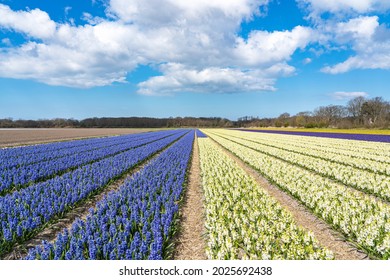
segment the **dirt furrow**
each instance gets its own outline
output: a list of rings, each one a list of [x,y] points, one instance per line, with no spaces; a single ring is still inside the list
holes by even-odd
[[[175,239],[176,246],[174,252],[174,259],[179,260],[203,260],[207,259],[205,252],[206,244],[204,223],[203,192],[201,188],[200,167],[198,142],[196,137],[194,142],[192,160],[188,182],[188,183],[185,193],[184,199],[180,208],[180,226],[178,234]]]

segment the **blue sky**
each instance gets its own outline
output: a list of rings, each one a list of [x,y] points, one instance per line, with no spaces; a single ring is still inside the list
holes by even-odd
[[[243,116],[275,117],[284,112],[294,114],[328,104],[345,105],[351,98],[362,95],[368,98],[380,96],[390,101],[390,15],[390,0],[331,1],[327,0],[197,0],[191,1],[169,0],[89,0],[83,1],[61,0],[57,1],[37,0],[0,0],[0,118],[31,119],[140,116],[157,117],[193,116],[237,118]]]

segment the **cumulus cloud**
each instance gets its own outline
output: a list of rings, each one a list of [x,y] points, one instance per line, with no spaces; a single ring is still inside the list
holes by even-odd
[[[8,5],[0,4],[0,29],[22,33],[26,39],[25,44],[13,46],[6,38],[0,44],[0,77],[36,80],[45,84],[85,88],[109,85],[116,82],[125,83],[127,74],[140,65],[160,65],[161,76],[152,77],[138,85],[140,94],[170,94],[183,91],[192,92],[238,92],[274,90],[278,78],[295,74],[295,68],[288,64],[296,50],[304,50],[310,45],[318,55],[323,51],[331,52],[335,49],[352,50],[353,54],[344,61],[323,67],[321,71],[331,74],[343,73],[356,69],[390,69],[390,30],[386,24],[380,24],[379,16],[372,16],[373,12],[387,12],[390,8],[390,0],[298,0],[315,20],[307,23],[313,27],[297,26],[289,30],[272,31],[252,30],[245,38],[238,35],[242,23],[250,20],[266,7],[270,0],[201,0],[193,1],[171,0],[112,0],[105,2],[106,18],[101,18],[85,12],[82,17],[84,24],[79,25],[54,22],[47,13],[39,9],[20,11],[14,11]],[[306,65],[312,61],[309,57],[301,62]],[[70,7],[66,7],[64,12],[69,12]]]
[[[153,77],[138,84],[140,94],[169,94],[183,91],[194,92],[214,92],[223,93],[273,90],[277,78],[294,74],[295,68],[287,64],[294,52],[317,40],[318,35],[312,28],[299,26],[289,30],[269,32],[257,30],[252,31],[246,39],[239,36],[238,32],[242,22],[248,20],[259,13],[259,8],[268,4],[269,0],[202,0],[192,1],[170,0],[152,0],[148,1],[134,0],[110,0],[106,10],[107,19],[97,18],[87,13],[83,14],[84,25],[74,25],[54,22],[46,12],[37,9],[29,11],[14,11],[5,5],[0,5],[0,27],[22,33],[30,38],[23,45],[1,50],[0,55],[0,76],[5,77],[36,80],[48,84],[83,88],[109,85],[115,82],[126,82],[126,75],[140,65],[160,65],[161,76]]]
[[[386,0],[358,0],[354,1],[348,0],[296,0],[308,13],[308,17],[322,36],[320,40],[321,46],[329,52],[336,50],[353,51],[352,55],[344,61],[331,65],[322,68],[320,71],[331,74],[338,74],[343,73],[357,69],[390,69],[390,31],[386,25],[380,24],[378,16],[373,14],[387,13],[390,9],[390,1]]]
[[[335,65],[325,67],[321,70],[326,73],[335,74],[344,73],[356,69],[390,69],[390,35],[390,31],[386,25],[380,25],[379,20],[377,16],[366,16],[351,19],[345,22],[338,23],[333,30],[334,34],[333,40],[340,44],[349,44],[355,53],[355,54],[344,61]]]
[[[332,97],[338,100],[347,100],[352,99],[358,97],[367,97],[368,95],[368,93],[364,92],[352,92],[338,91],[340,92],[335,92],[332,94],[331,95]]]
[[[146,81],[139,84],[139,93],[149,95],[170,95],[179,92],[225,93],[249,92],[256,91],[272,91],[276,89],[273,86],[277,77],[281,75],[290,75],[295,69],[287,64],[278,64],[265,69],[248,70],[244,71],[239,69],[211,67],[199,70],[187,67],[181,64],[170,63],[162,66],[161,69],[164,75],[153,77]]]
[[[88,24],[92,25],[96,25],[105,21],[106,20],[100,17],[96,17],[90,14],[91,13],[84,12],[81,19],[88,23]]]
[[[313,17],[317,17],[324,13],[341,14],[345,14],[349,15],[354,14],[361,14],[373,12],[387,12],[390,8],[390,1],[386,0],[297,0],[298,2],[307,7]]]
[[[7,77],[36,80],[51,85],[64,85],[72,87],[86,88],[96,86],[102,86],[116,82],[123,82],[125,74],[121,67],[111,68],[109,72],[103,70],[110,61],[104,57],[99,58],[96,53],[95,61],[89,61],[92,56],[85,56],[80,52],[59,46],[49,48],[45,45],[31,42],[24,45],[15,51],[10,55],[0,55],[0,76]],[[68,59],[72,56],[72,60]]]
[[[14,30],[25,34],[32,37],[39,39],[44,39],[52,37],[55,33],[56,29],[56,23],[52,21],[47,13],[40,10],[36,9],[29,11],[15,11],[11,10],[7,5],[0,4],[0,28],[4,28]]]
[[[379,25],[377,16],[360,16],[362,17],[353,18],[345,22],[341,22],[337,23],[335,30],[336,35],[336,39],[341,40],[345,37],[346,40],[371,40],[371,39]]]
[[[304,48],[312,41],[314,41],[315,36],[313,30],[307,27],[298,26],[290,31],[277,31],[273,32],[259,31],[254,31],[249,34],[249,38],[245,40],[242,38],[237,38],[237,45],[234,50],[236,57],[241,61],[247,65],[265,65],[277,62],[288,60],[297,49]]]
[[[2,44],[6,46],[12,46],[11,40],[8,38],[3,38],[1,41]]]
[[[134,31],[130,28],[118,28],[115,23],[107,22],[98,26],[87,25],[82,27],[77,27],[66,24],[59,25],[57,31],[50,39],[43,42],[35,42],[31,41],[20,46],[0,52],[0,76],[5,77],[36,80],[51,85],[60,85],[84,88],[108,85],[114,82],[124,82],[127,72],[132,70],[136,67],[139,60],[138,56],[131,57],[133,51],[126,47]]]
[[[390,70],[390,58],[389,51],[390,53],[390,48],[388,45],[386,48],[382,48],[381,51],[383,53],[371,54],[370,53],[364,54],[360,54],[349,58],[343,62],[337,64],[333,66],[328,66],[323,68],[322,71],[326,73],[333,74],[338,74],[347,72],[352,70],[359,69],[375,69]]]
[[[151,0],[147,1],[139,0],[111,0],[107,11],[114,17],[125,22],[131,22],[143,25],[150,25],[155,26],[160,24],[167,25],[180,23],[185,24],[186,21],[202,23],[202,20],[206,19],[205,25],[211,20],[221,18],[233,20],[240,22],[244,18],[249,19],[254,13],[258,13],[259,6],[268,4],[269,0],[215,0],[211,1],[207,0],[188,1],[176,0]],[[223,28],[223,26],[215,26],[218,28]],[[218,16],[213,19],[212,15]]]

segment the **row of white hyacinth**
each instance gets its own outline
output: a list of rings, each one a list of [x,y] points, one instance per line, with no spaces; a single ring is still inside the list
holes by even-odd
[[[390,157],[381,156],[365,153],[362,151],[356,152],[350,151],[346,151],[341,148],[333,146],[334,147],[321,147],[316,144],[310,144],[305,141],[292,136],[283,135],[284,138],[276,137],[280,135],[269,134],[245,132],[228,130],[224,130],[219,132],[234,137],[236,137],[252,141],[262,144],[310,156],[316,157],[350,166],[371,171],[375,173],[381,173],[386,175],[390,175]],[[326,142],[326,138],[322,139]]]
[[[386,162],[390,162],[390,147],[388,143],[376,142],[342,139],[331,138],[321,137],[314,137],[293,135],[270,133],[261,133],[245,132],[248,133],[255,134],[254,137],[267,137],[267,135],[272,136],[276,140],[286,141],[293,140],[294,142],[298,142],[303,143],[309,146],[318,147],[324,148],[324,149],[337,147],[336,148],[344,152],[353,152],[354,155],[366,155],[375,160],[375,156],[378,156]]]
[[[282,159],[290,163],[303,167],[327,177],[337,180],[348,186],[355,188],[374,195],[390,202],[390,176],[375,173],[339,163],[334,162],[316,157],[309,156],[282,149],[235,137],[229,136],[229,132],[223,133],[217,132],[218,135],[226,138],[232,141],[268,155]]]
[[[309,208],[317,215],[341,232],[350,240],[354,241],[360,247],[364,249],[371,254],[383,259],[390,259],[390,204],[380,202],[376,199],[316,174],[305,169],[233,142],[217,135],[206,129],[206,133],[223,146],[235,154],[244,161],[259,171],[262,175],[281,188],[289,193]]]
[[[206,219],[206,226],[208,233],[208,243],[207,254],[210,259],[333,259],[333,254],[329,250],[321,248],[312,233],[304,230],[296,225],[290,213],[285,210],[270,196],[242,169],[208,138],[198,138],[200,155],[202,181],[205,197]]]
[[[335,146],[340,148],[357,152],[370,153],[368,154],[379,155],[390,156],[390,148],[388,143],[383,142],[365,141],[359,140],[345,139],[322,137],[297,136],[303,141],[309,144],[316,144],[322,146]],[[285,135],[288,136],[293,136],[291,135]]]

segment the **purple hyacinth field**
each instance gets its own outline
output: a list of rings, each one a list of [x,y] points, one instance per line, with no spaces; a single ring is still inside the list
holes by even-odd
[[[180,129],[101,138],[71,141],[3,149],[0,152],[1,165],[0,176],[0,257],[14,259],[18,253],[20,257],[27,259],[165,259],[172,253],[172,237],[176,231],[178,215],[178,202],[182,197],[195,134],[194,130]],[[96,203],[95,207],[84,210],[85,219],[75,219],[61,229],[58,221],[76,209],[82,209],[95,195],[105,193]],[[30,244],[28,252],[19,252],[18,246],[35,239],[40,239],[36,247]],[[39,234],[47,228],[52,229],[51,240],[40,238]],[[105,188],[112,188],[116,183],[115,190],[105,192]]]

